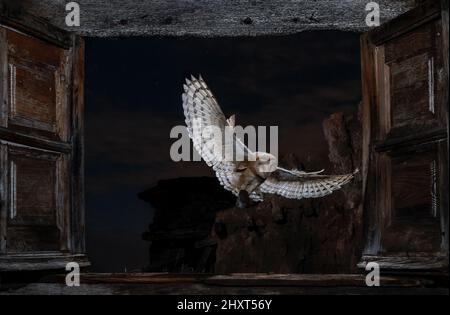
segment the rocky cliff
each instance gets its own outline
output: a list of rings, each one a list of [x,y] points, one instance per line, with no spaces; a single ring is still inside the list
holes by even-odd
[[[212,272],[220,273],[241,272],[314,273],[347,273],[356,271],[356,264],[360,256],[362,243],[362,206],[360,200],[361,181],[358,174],[354,181],[342,189],[324,198],[299,200],[290,200],[274,195],[266,195],[265,201],[245,209],[234,208],[234,197],[222,189],[215,178],[182,178],[160,182],[157,186],[141,194],[141,198],[149,202],[156,209],[155,220],[149,231],[144,234],[144,239],[152,242],[150,247],[151,261],[149,271]],[[336,173],[348,173],[359,167],[361,159],[361,126],[358,114],[346,116],[337,112],[323,122],[323,131],[329,145],[329,157],[334,169],[326,171]],[[281,166],[288,167],[304,168],[303,164],[293,155],[288,155],[281,159]]]

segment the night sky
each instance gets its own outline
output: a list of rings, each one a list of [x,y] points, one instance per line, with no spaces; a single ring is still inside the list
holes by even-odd
[[[308,169],[328,168],[328,152],[322,129],[322,120],[334,112],[354,112],[361,97],[360,78],[359,34],[333,32],[308,32],[294,36],[222,39],[170,38],[86,39],[86,185],[87,233],[88,253],[95,271],[111,272],[138,271],[148,263],[148,244],[141,240],[141,235],[147,228],[152,219],[152,210],[149,205],[138,199],[136,194],[156,184],[158,180],[179,177],[213,175],[212,171],[202,162],[171,162],[169,150],[174,140],[169,137],[171,127],[184,123],[181,101],[182,85],[186,76],[201,74],[212,90],[227,117],[235,112],[237,125],[279,125],[279,154],[295,153]]]

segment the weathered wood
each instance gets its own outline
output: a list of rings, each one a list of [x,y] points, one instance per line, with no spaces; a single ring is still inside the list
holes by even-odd
[[[111,285],[99,284],[95,284],[78,287],[69,287],[64,284],[60,284],[34,283],[16,290],[4,291],[0,291],[0,295],[160,295],[164,299],[170,299],[164,296],[170,295],[217,295],[221,296],[228,295],[254,295],[252,296],[266,295],[270,296],[277,295],[396,295],[400,294],[405,295],[448,295],[449,291],[445,288],[435,288],[419,287],[399,289],[395,287],[339,287],[334,286],[310,287],[299,287],[295,286],[291,287],[233,287],[213,286],[202,284],[191,284],[177,285],[169,284],[156,286],[152,284],[115,284]]]
[[[398,18],[391,21],[377,28],[370,31],[370,40],[377,45],[382,42],[386,42],[390,40],[406,33],[411,30],[432,20],[437,18],[440,14],[440,5],[439,1],[435,1],[425,0],[413,10],[407,11]]]
[[[397,149],[410,148],[421,144],[443,140],[447,138],[447,128],[439,128],[424,132],[420,134],[412,134],[402,137],[391,137],[387,136],[384,141],[374,141],[374,148],[376,152],[380,152],[389,151],[394,149],[399,150]]]
[[[17,225],[31,225],[35,224],[50,225],[55,225],[56,205],[55,206],[56,186],[56,165],[57,155],[40,152],[19,147],[15,148],[10,146],[8,158],[11,168],[14,166],[14,172],[10,170],[10,189],[15,191],[15,213],[14,217],[10,216],[9,222],[8,226]],[[28,198],[32,194],[36,194],[36,198]],[[14,202],[11,199],[10,204]]]
[[[7,52],[6,29],[0,28],[0,127],[6,127],[8,118],[7,106],[8,98],[8,84],[7,80],[8,74]]]
[[[38,23],[26,14],[22,15],[19,10],[1,13],[0,25],[2,44],[0,48],[1,69],[6,69],[6,77],[2,76],[1,103],[3,123],[0,127],[2,189],[1,194],[2,207],[0,219],[1,253],[0,270],[30,270],[63,268],[72,256],[65,256],[61,254],[84,254],[84,238],[83,143],[82,134],[83,108],[84,50],[83,41],[63,31],[58,30],[42,21]],[[85,256],[81,255],[76,257],[86,266]],[[5,211],[13,214],[9,217],[5,215]],[[0,11],[5,9],[1,6]]]
[[[63,255],[56,252],[54,253],[48,253],[38,254],[34,253],[17,255],[0,256],[0,272],[23,271],[47,270],[56,269],[64,270],[68,262],[77,262],[82,267],[88,267],[90,264],[85,255]]]
[[[449,152],[449,141],[450,137],[449,128],[449,74],[449,0],[441,0],[442,38],[443,64],[444,63],[443,83],[444,88],[443,93],[443,105],[446,110],[446,114],[447,138],[446,146],[442,151],[442,157],[440,161],[442,170],[444,174],[449,174],[449,158],[448,160]],[[441,189],[441,194],[443,197],[441,200],[441,211],[443,238],[443,250],[449,253],[449,199],[448,195],[449,187],[449,180],[447,175],[443,180],[443,185]]]
[[[349,31],[363,31],[368,29],[365,20],[367,12],[365,8],[367,1],[361,0],[346,1],[332,0],[309,1],[305,0],[290,1],[276,0],[267,1],[253,0],[226,1],[218,0],[179,1],[163,0],[152,1],[90,0],[79,0],[81,15],[81,27],[68,27],[65,23],[65,2],[53,0],[28,0],[23,2],[26,10],[37,16],[43,17],[58,27],[74,32],[79,35],[101,37],[148,36],[179,36],[190,35],[206,37],[229,36],[247,36],[289,34],[301,32],[307,30],[320,30],[333,29]],[[406,11],[414,6],[414,0],[380,0],[381,21],[385,22]]]
[[[438,166],[441,171],[441,173],[437,175],[442,177],[444,173],[444,177],[440,181],[438,189],[438,193],[440,197],[438,206],[440,211],[439,215],[441,219],[441,251],[448,254],[449,252],[449,195],[449,183],[448,178],[449,170],[448,166],[449,160],[448,137],[446,141],[441,141],[437,144],[438,146]]]
[[[201,274],[180,274],[158,273],[83,273],[81,275],[80,282],[92,284],[134,283],[138,284],[167,284],[202,283],[210,285],[225,286],[297,286],[302,287],[325,286],[341,286],[366,287],[365,274],[275,274],[253,273],[234,273],[225,275]],[[382,276],[380,282],[384,287],[392,286],[409,287],[420,286],[426,280],[419,278],[415,278],[386,276]],[[64,282],[65,276],[61,275],[45,277],[41,282],[51,283]]]
[[[364,118],[368,124],[364,124],[364,164],[368,165],[366,199],[365,197],[366,220],[366,244],[364,260],[380,256],[385,268],[411,269],[442,268],[449,261],[442,260],[441,256],[449,255],[447,250],[441,251],[441,244],[444,244],[441,232],[445,230],[445,220],[448,210],[441,198],[446,199],[448,194],[441,190],[449,176],[442,162],[446,163],[446,158],[441,158],[447,149],[444,143],[447,137],[448,129],[446,121],[448,109],[443,101],[444,83],[442,77],[444,58],[449,58],[442,55],[442,37],[440,33],[440,2],[426,1],[415,9],[362,36],[363,90]]]
[[[22,132],[20,132],[0,127],[0,139],[3,141],[16,143],[27,146],[35,146],[43,149],[48,150],[64,153],[68,153],[71,151],[71,147],[70,143],[57,141],[41,138],[35,136],[31,136]]]
[[[23,253],[28,252],[51,251],[59,251],[59,246],[58,242],[59,236],[58,230],[53,226],[8,226],[7,233],[7,249],[8,255],[18,252]]]
[[[52,121],[50,112],[54,111],[55,104],[52,104],[51,89],[55,79],[51,71],[46,71],[37,65],[30,65],[30,51],[36,50],[35,54],[37,58],[46,56],[41,52],[45,51],[39,46],[40,42],[18,33],[2,27],[2,29],[5,33],[5,38],[7,50],[6,57],[4,61],[7,68],[6,75],[1,79],[7,82],[6,87],[6,101],[2,106],[2,110],[5,114],[5,120],[4,127],[8,127],[10,122],[14,124],[23,125],[33,128],[34,123],[36,128],[47,132],[52,130]],[[43,64],[50,62],[52,58],[47,55]],[[36,116],[37,120],[28,120],[31,114]],[[29,95],[27,86],[36,97]],[[19,65],[21,58],[25,61]],[[23,51],[17,47],[24,47]],[[44,75],[38,74],[42,71]],[[38,121],[43,119],[47,121]]]
[[[7,182],[9,201],[8,208],[12,214],[7,217],[7,253],[37,251],[65,251],[69,248],[68,244],[68,221],[67,217],[69,209],[68,200],[69,189],[68,162],[64,154],[8,144],[7,165],[11,165]]]
[[[365,211],[364,234],[367,241],[365,252],[372,252],[373,242],[368,240],[373,240],[373,233],[371,223],[375,221],[375,215],[373,211],[367,211],[367,209],[373,209],[374,198],[370,195],[373,193],[374,181],[373,167],[369,167],[374,163],[373,159],[372,144],[375,126],[375,117],[374,104],[376,104],[376,95],[372,92],[376,89],[374,62],[374,46],[369,39],[369,35],[366,33],[360,37],[361,53],[362,101],[361,105],[362,141],[362,160],[361,164],[362,172],[362,206]]]
[[[391,276],[381,276],[380,287],[368,287],[365,282],[365,275],[352,274],[310,275],[282,274],[231,274],[227,275],[159,274],[81,274],[80,287],[69,287],[65,285],[65,275],[47,277],[35,283],[20,286],[9,283],[10,291],[0,291],[0,294],[40,294],[44,295],[79,294],[127,295],[132,294],[152,295],[156,294],[219,295],[250,294],[256,295],[265,294],[273,295],[284,294],[293,294],[297,295],[310,294],[448,294],[448,289],[439,284],[439,278],[435,278],[422,274],[407,277]]]
[[[441,74],[443,70],[443,61],[440,28],[440,23],[439,15],[427,23],[418,25],[411,31],[379,45],[376,51],[385,51],[385,54],[378,59],[381,74],[377,80],[380,84],[379,92],[381,96],[379,104],[380,118],[380,131],[379,140],[384,140],[388,137],[397,138],[414,134],[421,134],[431,129],[446,129],[445,119],[445,110],[442,103],[442,96],[444,89]]]
[[[44,19],[34,15],[31,15],[26,11],[22,7],[23,2],[4,0],[0,0],[0,25],[29,34],[34,37],[39,38],[60,47],[69,48],[71,43],[71,38],[69,34],[61,30]]]
[[[374,224],[380,232],[382,244],[378,244],[373,253],[390,253],[390,255],[398,255],[402,252],[409,252],[412,257],[427,252],[429,256],[440,255],[441,232],[440,234],[439,204],[440,192],[438,195],[438,189],[441,185],[442,180],[439,174],[438,158],[439,146],[435,143],[430,143],[404,150],[393,150],[389,152],[383,152],[376,154],[377,184],[376,208],[372,209],[376,214],[376,219]]]
[[[71,62],[72,74],[71,82],[72,82],[70,94],[71,110],[71,143],[72,147],[71,158],[71,200],[71,211],[72,251],[79,253],[86,253],[85,236],[86,229],[85,224],[85,197],[84,174],[85,170],[84,133],[84,88],[85,66],[85,48],[84,39],[77,37],[73,37]]]
[[[225,286],[306,286],[304,287],[313,286],[319,287],[322,286],[341,286],[362,287],[366,286],[365,275],[361,274],[232,274],[228,275],[215,275],[204,279],[204,283]],[[421,279],[399,278],[384,276],[380,279],[380,283],[382,282],[384,287],[392,286],[411,287],[421,285]]]
[[[62,252],[79,253],[72,250],[72,243],[73,233],[70,226],[72,209],[70,203],[71,198],[70,193],[71,178],[70,171],[70,157],[64,154],[60,154],[56,162],[56,179],[55,193],[56,227],[58,231],[58,249]]]
[[[434,113],[428,108],[432,105],[429,104],[428,87],[428,57],[425,53],[408,59],[402,62],[392,64],[390,71],[392,77],[391,92],[392,103],[396,105],[392,107],[392,127],[405,126],[420,119],[421,122],[432,119]]]
[[[205,281],[205,279],[211,276],[210,274],[191,274],[169,273],[82,273],[80,280],[84,283],[95,284],[102,283],[106,284],[121,283],[159,284],[176,284],[197,283]],[[57,275],[53,276],[49,276],[42,279],[42,282],[51,283],[56,283],[65,281],[63,275]]]
[[[0,142],[0,203],[0,256],[6,254],[7,229],[7,213],[8,205],[7,207],[8,201],[7,195],[8,187],[8,176],[9,172],[3,170],[8,170],[7,156],[8,154],[7,150],[7,146]]]
[[[436,23],[427,23],[421,27],[419,26],[420,30],[416,30],[413,32],[405,33],[401,36],[395,38],[388,41],[384,47],[386,51],[385,56],[385,62],[388,63],[405,60],[408,61],[412,57],[419,55],[422,52],[430,51],[433,47],[435,34],[437,32],[436,27]],[[407,84],[408,81],[404,82]]]
[[[375,73],[376,78],[377,96],[377,126],[375,135],[376,139],[384,139],[388,134],[390,130],[391,126],[391,114],[390,81],[391,79],[389,66],[385,62],[385,46],[377,46],[374,51]]]
[[[6,29],[8,76],[8,117],[8,129],[23,131],[28,134],[51,139],[67,141],[68,119],[66,89],[67,79],[66,68],[66,51],[56,46],[13,30]]]
[[[432,164],[437,161],[437,149],[435,146],[428,151],[420,154],[401,154],[392,157],[392,180],[394,216],[404,218],[414,217],[414,220],[418,220],[420,217],[435,218],[439,215],[433,211],[433,197],[437,192],[433,189],[437,188],[432,184],[433,174]],[[422,190],[416,188],[418,187],[429,187],[431,185],[432,193],[428,190]],[[440,235],[438,238],[438,244],[440,241]]]
[[[394,257],[384,256],[368,255],[362,257],[362,261],[357,265],[361,268],[364,269],[369,262],[374,262],[378,263],[381,269],[385,271],[402,270],[433,270],[446,272],[448,264],[448,257],[442,256],[438,256],[432,257],[428,256],[416,257],[400,256]]]

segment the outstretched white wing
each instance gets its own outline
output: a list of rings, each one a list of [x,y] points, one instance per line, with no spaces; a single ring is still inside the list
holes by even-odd
[[[322,171],[309,173],[295,170],[288,170],[281,168],[277,168],[260,186],[260,190],[265,193],[277,194],[287,198],[295,199],[323,197],[339,189],[350,181],[358,171],[356,169],[354,173],[342,175],[320,175]]]
[[[224,140],[226,126],[234,127],[234,116],[227,121],[216,99],[200,75],[198,79],[192,76],[191,79],[186,79],[186,84],[184,84],[184,92],[182,96],[185,119],[189,135],[192,140],[195,149],[209,166],[213,168],[220,182],[226,189],[238,194],[237,182],[240,178],[240,174],[236,172],[236,161],[232,158],[236,155],[245,156],[251,151],[233,134],[232,142]],[[231,148],[235,153],[230,156],[226,154]],[[209,131],[220,131],[221,135],[213,134]]]

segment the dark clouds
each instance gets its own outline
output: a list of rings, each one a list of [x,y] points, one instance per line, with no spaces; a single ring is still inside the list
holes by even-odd
[[[88,248],[98,271],[118,271],[137,268],[146,264],[147,244],[139,239],[151,219],[150,209],[136,198],[136,194],[156,183],[159,179],[183,176],[213,175],[202,162],[175,163],[170,160],[169,150],[173,141],[168,137],[172,126],[183,124],[181,101],[182,84],[186,76],[201,73],[213,91],[227,116],[236,113],[237,123],[243,125],[279,125],[280,154],[294,152],[311,168],[322,167],[327,163],[327,151],[321,124],[324,118],[336,111],[349,111],[355,108],[360,98],[360,74],[359,43],[358,34],[332,32],[315,32],[285,37],[225,39],[167,38],[105,40],[101,39],[88,39],[86,49],[86,131],[87,161],[86,166],[88,225]]]

